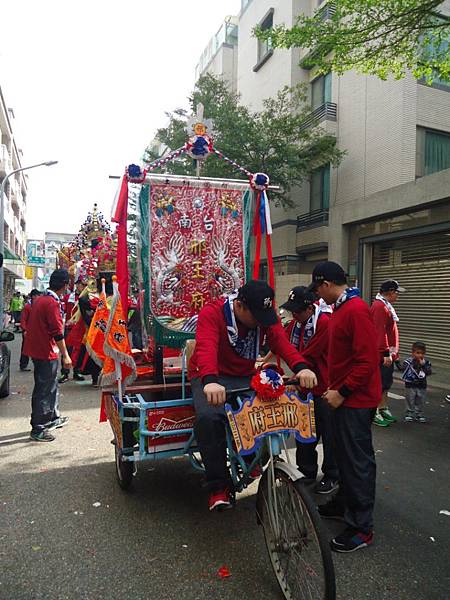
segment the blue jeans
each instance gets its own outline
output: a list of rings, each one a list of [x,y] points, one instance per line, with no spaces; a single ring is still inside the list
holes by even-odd
[[[59,407],[59,398],[57,377],[58,373],[58,359],[50,360],[33,359],[34,367],[34,387],[32,395],[32,408],[31,421],[32,433],[40,433],[60,416]]]

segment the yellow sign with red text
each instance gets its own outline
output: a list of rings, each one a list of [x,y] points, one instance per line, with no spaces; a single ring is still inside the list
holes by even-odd
[[[307,443],[316,441],[314,406],[311,393],[305,401],[295,392],[286,391],[281,397],[275,400],[262,400],[255,394],[250,399],[246,399],[238,410],[233,410],[229,404],[225,405],[228,420],[238,452],[243,455],[253,453],[262,438],[273,433],[294,433],[297,440]]]

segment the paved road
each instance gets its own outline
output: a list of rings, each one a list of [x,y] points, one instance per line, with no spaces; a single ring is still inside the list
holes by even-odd
[[[71,416],[70,426],[57,432],[57,440],[50,444],[33,444],[28,441],[32,373],[17,373],[17,345],[15,341],[12,395],[0,401],[0,599],[5,600],[87,600],[201,599],[228,600],[237,598],[281,600],[267,558],[261,531],[256,524],[254,514],[255,486],[239,499],[236,509],[220,515],[210,514],[205,510],[206,498],[198,476],[183,459],[141,464],[132,494],[122,492],[116,485],[109,425],[98,423],[99,392],[85,384],[70,382],[62,386],[61,402],[64,414]],[[449,599],[450,517],[438,512],[450,509],[450,497],[448,473],[450,406],[441,401],[442,391],[431,392],[427,411],[431,421],[425,425],[400,423],[374,432],[378,463],[378,493],[376,513],[376,543],[369,549],[347,556],[335,556],[339,599],[344,600],[380,599],[411,600],[416,598]],[[231,570],[231,578],[221,581],[215,573],[224,564]],[[327,523],[330,537],[341,527]],[[402,402],[395,399],[392,404],[400,413]],[[401,387],[396,385],[395,394],[402,394]]]

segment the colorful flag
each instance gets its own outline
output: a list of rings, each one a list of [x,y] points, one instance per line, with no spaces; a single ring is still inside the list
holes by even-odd
[[[105,356],[102,378],[102,385],[107,385],[118,381],[122,382],[124,387],[132,382],[136,377],[136,365],[131,352],[131,347],[129,342],[127,326],[127,320],[123,310],[117,281],[117,277],[113,276],[113,285],[114,293],[105,335],[105,340],[103,348]]]
[[[103,285],[103,289],[100,295],[100,299],[93,317],[87,334],[86,343],[86,348],[91,358],[98,366],[103,367],[106,357],[104,349],[105,336],[110,312],[108,308],[105,290]]]
[[[128,290],[129,282],[128,259],[127,232],[128,200],[128,179],[126,173],[122,180],[118,198],[114,213],[112,217],[112,221],[117,224],[117,248],[116,269],[123,309],[126,313],[128,309]]]

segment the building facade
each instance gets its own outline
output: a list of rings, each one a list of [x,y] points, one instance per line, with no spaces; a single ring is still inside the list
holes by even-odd
[[[25,275],[26,229],[27,181],[23,173],[18,173],[9,178],[5,186],[4,207],[4,288],[5,307],[9,306],[8,301],[16,287],[16,280],[23,279]],[[0,87],[0,184],[9,172],[22,167],[21,160],[22,153],[15,140],[12,124],[14,117],[12,109],[8,108]]]
[[[222,77],[228,85],[230,90],[234,92],[236,91],[238,57],[237,47],[238,43],[238,18],[235,16],[227,16],[216,33],[210,40],[201,55],[195,71],[196,80],[208,73],[217,76]]]
[[[313,115],[326,130],[336,136],[338,146],[347,153],[338,168],[326,165],[311,174],[309,181],[301,188],[292,192],[293,209],[274,208],[271,213],[274,224],[273,243],[278,296],[283,298],[292,285],[306,283],[315,264],[322,259],[337,260],[346,268],[352,281],[361,287],[364,298],[370,303],[384,278],[397,278],[408,290],[400,299],[398,305],[403,352],[407,353],[411,342],[419,338],[426,342],[433,360],[450,366],[450,301],[450,85],[437,81],[431,85],[415,80],[410,74],[401,80],[382,81],[375,77],[360,75],[352,71],[339,76],[333,73],[318,75],[305,59],[311,58],[311,51],[303,49],[271,49],[270,44],[257,41],[252,32],[256,25],[266,28],[282,23],[292,27],[298,14],[321,10],[325,19],[333,12],[333,1],[322,0],[242,0],[238,24],[238,56],[236,88],[241,95],[241,101],[255,110],[261,108],[263,99],[274,95],[285,85],[307,84]],[[448,0],[440,6],[443,12],[450,15],[450,4]]]
[[[72,242],[76,235],[73,233],[45,232],[45,234],[43,242],[45,250],[45,265],[41,268],[37,269],[37,287],[40,289],[44,289],[48,286],[51,274],[58,266],[58,253],[61,248],[71,242]]]

